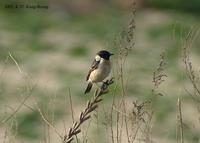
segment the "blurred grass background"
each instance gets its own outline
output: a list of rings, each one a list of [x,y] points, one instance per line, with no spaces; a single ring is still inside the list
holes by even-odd
[[[111,46],[115,38],[129,22],[131,4],[131,0],[112,0],[108,1],[102,0],[75,0],[71,1],[57,0],[42,1],[22,0],[13,2],[12,0],[6,1],[4,0],[0,2],[1,5],[0,14],[0,114],[1,120],[8,116],[21,102],[30,93],[34,98],[29,98],[26,103],[27,106],[23,106],[15,116],[14,120],[17,124],[16,128],[12,126],[11,136],[16,132],[16,142],[37,142],[45,140],[45,134],[43,134],[43,122],[39,114],[35,109],[35,98],[37,101],[38,105],[59,129],[63,129],[63,120],[67,121],[66,126],[70,125],[72,121],[71,119],[68,94],[70,89],[73,99],[74,106],[77,116],[86,102],[91,96],[84,96],[83,93],[86,85],[85,76],[95,53],[101,49],[109,49],[115,53],[115,49]],[[150,98],[151,90],[153,86],[152,81],[152,74],[158,64],[160,52],[165,51],[167,63],[166,72],[168,76],[165,82],[161,85],[160,89],[164,96],[156,99],[154,104],[155,116],[152,132],[154,141],[162,143],[172,143],[176,142],[176,105],[177,97],[184,98],[183,117],[185,126],[185,138],[187,143],[199,143],[200,139],[200,124],[198,121],[197,112],[195,107],[183,88],[191,89],[183,68],[181,49],[181,37],[186,35],[187,31],[191,29],[198,30],[200,23],[200,0],[194,0],[189,1],[183,0],[140,0],[136,1],[137,7],[136,20],[135,47],[128,57],[125,81],[128,80],[127,89],[128,100],[146,100]],[[40,4],[48,5],[50,9],[12,9],[4,8],[5,4]],[[192,55],[192,59],[195,64],[199,66],[200,44],[199,40],[195,40]],[[9,51],[16,60],[24,73],[20,73],[12,59],[9,56]],[[104,104],[108,106],[112,99],[112,95],[109,94],[105,97]],[[3,140],[4,126],[1,130],[0,142]],[[59,142],[55,136],[51,136],[52,142]],[[94,137],[97,131],[94,129]],[[100,136],[104,136],[103,132]]]

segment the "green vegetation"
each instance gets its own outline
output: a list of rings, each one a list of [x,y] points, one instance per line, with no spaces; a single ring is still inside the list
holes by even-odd
[[[161,0],[163,1],[159,0],[147,0],[147,5],[158,8],[163,9],[170,9],[177,10],[185,12],[185,11],[195,13],[197,14],[200,13],[200,1],[198,0],[190,0],[189,2],[186,0]]]
[[[31,139],[36,139],[41,138],[42,129],[41,118],[38,112],[31,112],[27,113],[24,113],[20,115],[17,116],[18,129],[17,131],[19,136],[20,136]]]
[[[70,49],[69,54],[73,57],[83,57],[87,56],[88,50],[87,52],[87,47],[82,44],[82,45],[75,46],[71,48]]]
[[[92,12],[85,14],[62,12],[56,14],[52,11],[45,12],[31,11],[19,11],[15,14],[4,9],[0,15],[3,20],[0,20],[1,39],[0,46],[0,104],[10,105],[15,101],[19,101],[20,94],[28,94],[19,92],[21,88],[29,90],[29,82],[36,86],[33,92],[33,97],[37,99],[44,110],[53,114],[55,118],[54,122],[55,126],[60,125],[63,120],[67,122],[67,125],[72,122],[68,96],[70,87],[74,109],[77,115],[81,108],[92,95],[84,96],[83,91],[86,86],[85,77],[92,58],[97,51],[102,48],[110,48],[119,32],[128,24],[128,13],[114,8],[110,9],[105,9],[100,12]],[[144,101],[153,99],[151,92],[153,87],[152,78],[154,70],[159,63],[159,56],[161,52],[165,51],[167,65],[165,71],[167,75],[166,80],[160,90],[165,95],[156,97],[153,106],[157,130],[168,134],[171,140],[175,141],[175,133],[176,127],[171,125],[171,116],[176,114],[176,105],[177,97],[181,97],[184,101],[191,101],[185,92],[183,88],[191,88],[185,73],[182,61],[181,44],[181,37],[185,37],[187,33],[194,24],[195,31],[200,25],[200,21],[198,15],[178,12],[156,10],[152,11],[147,9],[146,11],[138,10],[138,14],[136,18],[136,41],[135,49],[130,53],[125,64],[125,81],[128,100],[134,100]],[[38,112],[29,110],[29,112],[20,110],[16,117],[18,125],[17,135],[17,143],[24,139],[40,141],[43,136],[43,122]],[[200,3],[196,0],[188,2],[178,0],[174,1],[149,0],[148,4],[154,7],[185,10],[199,13],[199,7]],[[199,65],[200,44],[199,40],[194,40],[194,48],[191,55],[195,63]],[[185,139],[189,142],[197,142],[200,137],[198,133],[190,129],[186,129]],[[116,86],[117,98],[121,95],[121,86],[118,82],[111,86],[110,91],[114,91]],[[16,64],[10,57],[7,63],[4,62],[10,51],[24,73],[20,73]],[[105,106],[109,106],[112,101],[112,92],[105,96]],[[104,116],[100,116],[100,121],[106,122]],[[157,128],[164,124],[168,129]],[[53,102],[55,96],[55,108],[49,103]],[[160,132],[156,131],[152,134],[158,136]],[[176,124],[176,116],[174,116],[174,125]],[[117,53],[117,51],[114,46],[113,52]],[[99,133],[94,128],[94,133]],[[185,117],[189,120],[191,118]],[[26,80],[30,78],[30,81]],[[185,123],[191,126],[191,124]]]

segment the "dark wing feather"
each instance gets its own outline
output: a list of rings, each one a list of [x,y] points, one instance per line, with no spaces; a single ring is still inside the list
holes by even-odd
[[[98,68],[98,66],[100,62],[100,60],[98,61],[94,60],[92,64],[90,69],[86,78],[86,81],[89,79],[91,72]]]

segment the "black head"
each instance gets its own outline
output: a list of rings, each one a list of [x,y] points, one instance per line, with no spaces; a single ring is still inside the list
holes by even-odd
[[[109,60],[110,56],[113,55],[113,54],[105,50],[102,50],[97,53],[100,57],[104,59]]]

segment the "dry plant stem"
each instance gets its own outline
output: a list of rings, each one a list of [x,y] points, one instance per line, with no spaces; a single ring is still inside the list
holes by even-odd
[[[63,139],[63,143],[71,143],[73,140],[75,135],[79,134],[81,132],[80,127],[86,120],[90,119],[91,115],[89,114],[94,111],[96,111],[94,110],[98,107],[98,103],[102,101],[101,95],[105,94],[109,91],[108,90],[109,85],[113,83],[113,78],[109,80],[108,80],[102,84],[101,88],[96,90],[95,94],[94,95],[93,99],[89,100],[86,107],[84,111],[82,111],[79,117],[79,120],[75,122],[74,123],[73,125],[69,130],[68,134],[65,135]]]
[[[69,99],[70,103],[70,107],[72,118],[73,124],[74,122],[74,114],[72,101],[71,92],[69,88],[69,97],[70,101]]]
[[[111,135],[112,143],[115,143],[114,135],[113,126],[113,115],[114,101],[114,97],[113,99],[111,109],[110,119],[111,129]],[[117,129],[118,131],[118,126]],[[118,137],[117,140],[118,142]],[[118,125],[118,124],[117,123],[117,125]]]
[[[30,92],[30,94],[25,97],[20,104],[12,114],[8,117],[2,121],[1,120],[1,124],[3,124],[10,120],[20,109],[25,103],[31,95],[32,92],[34,87],[31,87]],[[8,55],[9,53],[9,56],[13,61],[16,65],[21,75],[23,73],[18,63],[9,51]],[[5,63],[6,61],[7,63],[8,58],[7,56]],[[3,72],[2,70],[1,75]]]
[[[14,117],[14,116],[21,108],[31,95],[30,93],[29,95],[28,95],[24,98],[20,104],[16,109],[10,116],[5,119],[1,121],[1,124],[4,124],[12,118]]]
[[[177,125],[178,123],[177,128],[177,143],[178,141],[178,134],[180,131],[180,143],[184,143],[184,139],[183,128],[182,113],[181,106],[181,102],[179,98],[178,97],[177,106],[178,110],[177,119],[178,121]]]
[[[88,132],[90,127],[91,121],[92,120],[90,120],[86,129],[85,133],[83,135],[83,143],[87,143],[88,140],[87,139]]]
[[[159,92],[157,94],[157,91],[156,91],[158,88],[165,80],[164,78],[168,77],[167,76],[164,72],[164,71],[166,64],[165,59],[165,55],[163,51],[160,56],[160,61],[157,67],[153,73],[153,78],[152,83],[153,81],[154,86],[152,90],[152,94],[154,95],[158,95],[162,96],[163,94]]]
[[[117,112],[117,136],[116,134],[117,139],[117,143],[119,143],[119,112]]]
[[[6,143],[7,135],[8,137],[8,132],[7,128],[6,128],[3,138],[3,143]]]
[[[114,104],[115,102],[115,98],[116,94],[117,84],[116,84],[113,94],[112,105],[111,106],[110,121],[109,120],[110,125],[111,139],[112,143],[115,143],[115,139],[114,135],[113,124],[114,123],[113,114],[115,104]],[[117,133],[116,137],[117,135],[116,139],[117,143],[118,143],[119,139],[119,134],[118,136],[119,132],[119,122],[118,118],[119,120],[118,115],[119,115],[117,112],[117,131],[116,135]],[[104,113],[106,114],[105,110]]]
[[[16,65],[18,69],[21,74],[23,73],[19,65],[15,59],[9,51],[9,55],[12,60],[13,60]]]
[[[73,123],[75,122],[74,115],[73,107],[71,94],[70,87],[69,90],[69,97],[70,101],[69,99],[70,103],[70,107],[72,119]],[[76,135],[76,142],[78,143],[78,137]]]
[[[43,125],[43,131],[44,129],[43,134],[44,132],[44,137],[43,141],[44,143],[48,143],[47,139],[48,140],[47,138],[48,134],[46,130],[47,130],[46,127],[48,125],[44,124]]]
[[[124,78],[123,74],[124,76],[123,69],[125,63],[124,61],[123,63],[121,58],[121,63],[120,68],[121,78],[120,76],[121,80],[122,92],[122,99],[123,111],[126,115],[127,110],[126,112],[126,107],[125,98],[126,94],[124,84]],[[128,143],[130,143],[129,134],[128,126],[127,119],[125,116],[124,120],[125,118],[124,122],[125,120],[125,125],[126,133],[128,141]]]
[[[104,117],[106,119],[104,123],[103,121],[103,125],[105,125],[105,132],[107,135],[105,138],[106,138],[106,142],[109,143],[110,139],[109,141],[110,137],[108,134],[109,134],[110,128],[109,129],[110,125],[109,127],[110,124],[109,115],[107,111],[107,106],[105,111],[105,107],[103,107]]]
[[[120,105],[122,108],[125,115],[127,111],[126,106],[125,98],[126,94],[124,80],[124,70],[126,59],[129,53],[133,48],[135,44],[134,38],[135,26],[135,21],[136,5],[135,1],[133,1],[131,17],[131,21],[129,23],[128,27],[127,27],[121,32],[121,36],[119,40],[119,46],[118,44],[119,50],[119,62],[118,60],[119,72],[121,85],[122,91],[122,97]],[[121,142],[122,129],[124,124],[125,124],[125,129],[127,138],[129,143],[131,142],[130,139],[129,131],[128,126],[128,122],[127,118],[123,115],[122,114],[121,121],[121,126],[120,135],[117,128],[117,136],[119,136],[120,136],[120,142]],[[118,141],[118,137],[117,138],[117,143]],[[116,115],[118,116],[117,118],[120,116]]]
[[[41,110],[37,105],[37,109],[43,120],[48,126],[52,128],[59,137],[62,138],[61,134],[60,134],[54,126],[46,119]]]
[[[186,72],[193,86],[193,87],[198,94],[199,96],[200,94],[200,90],[198,86],[197,85],[196,80],[196,76],[193,68],[192,63],[190,60],[190,55],[189,57],[190,51],[190,50],[192,47],[193,43],[197,36],[199,32],[197,31],[198,32],[189,31],[187,36],[183,44],[183,61],[185,65]]]
[[[189,95],[191,96],[193,100],[196,105],[198,111],[200,114],[200,85],[199,87],[200,80],[199,73],[198,73],[194,70],[198,68],[199,67],[194,67],[194,66],[191,60],[190,56],[190,52],[193,47],[194,41],[197,40],[197,36],[199,36],[199,33],[200,31],[198,30],[191,29],[188,33],[187,36],[182,43],[183,58],[183,62],[185,66],[185,70],[188,77],[193,87],[194,93],[190,93],[186,88],[185,90],[188,94]]]
[[[26,102],[32,94],[33,91],[36,86],[37,85],[32,85],[32,86],[28,84],[27,85],[28,95],[23,99],[19,105],[13,112],[10,116],[5,119],[1,121],[0,120],[0,125],[3,124],[4,124],[14,117],[14,116],[23,106],[23,105],[33,111],[34,109],[27,105],[26,105],[25,101]],[[7,63],[9,56],[13,61],[17,67],[18,71],[19,69],[20,74],[23,74],[24,73],[21,69],[17,61],[12,55],[10,52],[8,54],[10,55],[8,56],[7,57],[5,61],[5,63]],[[3,70],[0,74],[1,75],[2,75],[4,71]]]
[[[124,116],[120,114],[119,115],[119,120],[121,120],[120,127],[119,141],[121,143],[122,141],[122,137],[124,124]]]
[[[130,52],[133,48],[135,44],[134,36],[135,30],[135,21],[136,5],[135,1],[133,1],[131,14],[131,18],[129,23],[128,26],[124,28],[119,37],[117,37],[114,43],[115,48],[119,49],[118,50],[117,59],[116,64],[117,62],[118,71],[117,69],[118,76],[119,82],[120,80],[120,84],[122,91],[122,96],[119,104],[118,104],[119,106],[122,110],[124,114],[117,113],[117,138],[114,137],[114,135],[113,126],[111,122],[111,134],[112,142],[114,143],[116,139],[116,141],[117,143],[122,141],[122,130],[124,126],[125,128],[125,133],[127,137],[128,141],[128,143],[130,143],[130,135],[128,125],[128,118],[123,115],[127,113],[125,98],[126,94],[126,86],[124,81],[126,81],[126,79],[124,77],[124,70],[126,62],[127,57]],[[113,121],[113,116],[111,112],[111,121]],[[113,108],[112,106],[112,110],[113,112]]]

